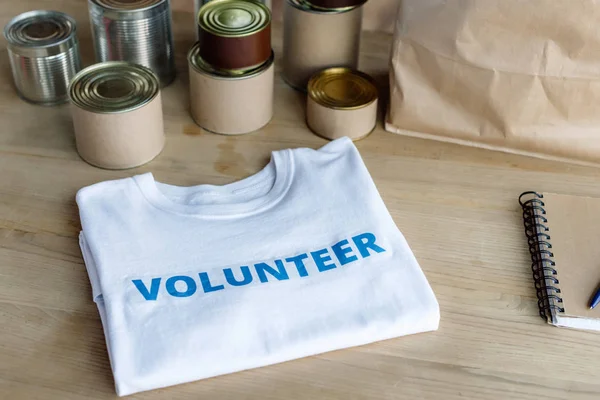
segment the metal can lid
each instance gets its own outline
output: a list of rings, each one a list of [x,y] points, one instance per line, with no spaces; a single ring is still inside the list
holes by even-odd
[[[91,0],[96,4],[106,9],[117,11],[140,11],[148,9],[163,3],[169,0]]]
[[[368,0],[301,0],[310,7],[322,11],[328,11],[339,12],[348,11],[361,6]]]
[[[91,112],[109,114],[129,112],[142,107],[154,99],[160,93],[160,84],[158,78],[150,69],[133,63],[117,61],[112,61],[93,65],[79,72],[73,79],[69,88],[69,96],[72,103],[76,106]]]
[[[327,8],[316,6],[307,0],[286,0],[291,6],[297,9],[308,12],[318,14],[340,14],[354,10],[360,7],[362,4],[355,6],[351,6],[339,8]]]
[[[62,53],[70,49],[73,45],[77,43],[76,32],[76,24],[75,20],[66,14],[55,11],[49,11],[37,10],[21,14],[11,20],[4,28],[4,35],[11,50],[22,55],[37,57],[49,56]]]
[[[245,69],[237,70],[220,69],[213,66],[206,62],[200,55],[200,43],[198,42],[193,45],[188,54],[188,60],[190,64],[197,72],[210,75],[216,78],[231,80],[238,80],[247,79],[258,75],[265,71],[273,64],[275,56],[273,51],[270,57],[264,64]]]
[[[242,37],[254,34],[264,29],[270,25],[271,21],[271,13],[268,7],[262,3],[254,0],[213,0],[201,7],[198,16],[198,23],[201,29],[205,31],[221,37]]]
[[[368,106],[378,99],[378,91],[375,82],[372,77],[362,72],[347,68],[337,67],[323,70],[312,76],[308,84],[308,94],[312,100],[321,105],[328,108],[342,110],[348,110],[359,109]]]

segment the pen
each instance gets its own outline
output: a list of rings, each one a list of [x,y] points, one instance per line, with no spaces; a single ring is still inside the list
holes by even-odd
[[[590,309],[593,309],[600,304],[600,288],[598,288],[591,300],[590,303]]]

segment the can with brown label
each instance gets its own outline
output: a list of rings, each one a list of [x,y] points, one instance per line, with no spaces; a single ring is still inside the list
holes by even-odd
[[[375,81],[367,74],[347,68],[331,68],[319,72],[310,79],[308,86],[307,117],[307,123],[309,127],[315,134],[331,140],[346,136],[354,140],[359,140],[369,135],[376,126],[378,101],[378,91]]]
[[[91,165],[108,169],[124,169],[136,167],[152,160],[163,150],[165,140],[159,80],[151,70],[143,66],[125,62],[106,62],[91,66],[81,71],[72,81],[69,92],[71,102],[77,149],[81,157]]]
[[[198,17],[199,11],[200,9],[203,5],[216,0],[194,0],[194,23],[197,27],[198,23]],[[264,4],[271,10],[272,10],[272,1],[270,0],[260,0],[260,2]],[[199,33],[197,28],[196,30],[196,40],[200,39],[199,38]]]
[[[54,11],[32,11],[20,15],[11,20],[4,29],[4,35],[7,41],[8,54],[15,86],[20,97],[35,104],[48,105],[60,104],[68,101],[68,89],[70,81],[81,68],[81,64],[75,20],[66,14]]]
[[[213,67],[228,70],[251,70],[265,63],[271,55],[271,14],[269,8],[259,1],[249,0],[214,0],[201,7],[198,16],[200,51],[200,57],[207,63]]]
[[[308,81],[313,74],[323,69],[331,67],[346,67],[354,69],[358,68],[361,26],[362,28],[362,6],[340,11],[331,11],[319,10],[310,6],[303,0],[285,0],[284,9],[283,79],[291,86],[305,92]]]
[[[262,65],[250,70],[233,74],[229,71],[216,69],[204,61],[200,55],[200,46],[198,42],[193,46],[188,55],[190,80],[190,102],[191,114],[197,125],[211,132],[228,135],[237,135],[253,132],[263,127],[272,119],[273,113],[274,79],[274,54]]]

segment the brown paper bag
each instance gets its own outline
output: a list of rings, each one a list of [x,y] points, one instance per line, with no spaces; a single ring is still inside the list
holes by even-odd
[[[402,0],[396,25],[390,73],[391,97],[386,129],[398,133],[556,159],[568,159],[586,163],[600,163],[600,0]]]

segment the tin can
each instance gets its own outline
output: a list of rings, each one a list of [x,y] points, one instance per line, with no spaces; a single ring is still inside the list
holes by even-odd
[[[336,11],[348,10],[358,6],[360,6],[367,2],[367,0],[303,0],[309,5],[315,9],[326,10],[338,10]]]
[[[125,61],[149,67],[158,76],[162,86],[166,86],[174,80],[176,74],[170,4],[170,0],[88,0],[92,34],[97,62],[114,61]]]
[[[8,43],[8,54],[15,86],[20,97],[32,103],[43,105],[53,105],[68,102],[68,87],[72,78],[81,68],[81,62],[75,21],[66,14],[54,11],[32,11],[20,15],[12,19],[4,28],[4,35]]]
[[[271,55],[271,14],[269,9],[262,3],[252,0],[214,0],[201,7],[198,16],[200,55],[203,60],[214,67],[229,70],[251,70],[265,63]]]
[[[362,16],[363,11],[361,6],[342,11],[328,11],[318,10],[307,5],[304,0],[286,0],[284,8],[283,79],[291,86],[299,90],[306,91],[307,82],[313,74],[325,68],[340,66],[356,69],[358,65]]]
[[[198,14],[200,9],[203,5],[215,0],[194,0],[194,25],[197,26],[198,24]],[[272,1],[270,0],[260,0],[260,2],[264,4],[271,10],[272,10]],[[200,39],[199,38],[199,31],[200,30],[196,29],[196,40]]]
[[[201,58],[199,42],[192,47],[188,55],[190,79],[190,98],[191,114],[197,125],[211,132],[228,135],[237,135],[253,132],[268,124],[273,115],[274,77],[274,54],[262,65],[254,69],[238,75],[227,74],[214,69]]]
[[[369,135],[376,126],[378,101],[378,91],[375,81],[367,74],[347,68],[330,68],[319,72],[312,77],[308,84],[307,117],[307,123],[310,129],[316,134],[327,139],[333,140],[345,136],[355,140],[361,139]]]
[[[107,62],[89,66],[74,77],[69,89],[77,150],[82,158],[91,165],[108,169],[123,169],[135,167],[151,161],[163,150],[165,140],[159,80],[151,70],[143,66],[125,62]]]

